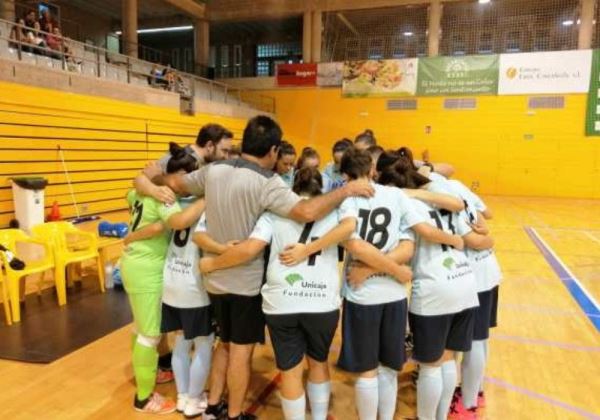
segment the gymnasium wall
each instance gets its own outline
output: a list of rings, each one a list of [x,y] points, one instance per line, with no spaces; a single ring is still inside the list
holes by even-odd
[[[60,204],[62,217],[72,217],[76,215],[61,161],[58,146],[62,149],[81,215],[89,215],[126,209],[125,194],[132,185],[132,180],[148,161],[164,155],[170,141],[186,144],[194,142],[200,126],[209,122],[219,123],[230,129],[239,140],[246,120],[198,113],[195,117],[183,116],[174,110],[127,102],[0,82],[0,227],[5,227],[14,216],[10,178],[29,175],[46,177],[50,184],[46,189],[46,214],[55,200]]]
[[[345,136],[351,138],[366,128],[372,128],[380,144],[386,148],[397,148],[402,145],[409,145],[418,156],[425,149],[429,149],[432,161],[445,161],[455,165],[459,179],[485,194],[600,198],[600,138],[584,136],[587,95],[567,95],[563,109],[528,109],[529,96],[478,96],[475,110],[445,110],[443,97],[417,98],[417,110],[387,111],[387,99],[343,99],[339,88],[296,88],[260,91],[275,98],[278,118],[282,125],[285,138],[292,141],[299,151],[306,145],[314,146],[321,155],[323,164],[331,160],[331,146],[334,141]]]

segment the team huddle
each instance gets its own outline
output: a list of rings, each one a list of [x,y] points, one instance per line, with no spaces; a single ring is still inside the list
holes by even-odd
[[[214,123],[201,128],[196,143],[183,148],[171,142],[168,155],[147,167],[135,180],[135,188],[127,196],[131,211],[130,231],[120,265],[134,320],[132,359],[137,390],[133,407],[140,412],[162,414],[180,411],[186,418],[221,419],[255,419],[243,410],[250,379],[254,345],[264,343],[266,325],[278,368],[281,372],[280,397],[284,419],[305,419],[308,405],[313,420],[328,418],[331,387],[328,356],[341,317],[341,350],[336,366],[354,376],[356,412],[361,420],[394,419],[398,391],[398,374],[407,360],[405,341],[409,330],[413,342],[412,358],[418,363],[417,412],[419,420],[474,419],[484,402],[482,384],[488,353],[489,328],[495,327],[500,271],[486,223],[492,214],[480,198],[459,181],[450,179],[451,165],[416,161],[408,147],[388,152],[377,146],[373,132],[366,130],[353,142],[344,138],[333,145],[333,162],[320,173],[318,155],[310,147],[304,150],[295,168],[296,153],[292,145],[282,140],[281,127],[265,115],[251,119],[244,130],[239,157],[233,155],[230,132]],[[161,378],[158,346],[171,331],[175,337],[170,360],[177,390],[176,403],[153,390]],[[304,367],[309,367],[305,385]],[[339,261],[344,263],[340,279]],[[458,369],[462,380],[458,388]]]

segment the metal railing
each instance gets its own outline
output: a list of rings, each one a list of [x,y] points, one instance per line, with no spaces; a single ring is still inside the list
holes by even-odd
[[[4,56],[33,64],[44,65],[57,69],[86,75],[109,80],[115,80],[134,85],[142,85],[152,88],[160,88],[163,83],[151,83],[157,78],[150,73],[157,64],[114,52],[65,37],[61,37],[42,31],[35,31],[31,28],[8,21],[0,19],[0,57]],[[274,100],[270,102],[266,100],[260,101],[251,100],[244,102],[242,98],[242,89],[177,70],[172,69],[180,83],[174,83],[169,90],[176,91],[189,100],[195,98],[239,105],[249,105],[266,112],[274,112]],[[46,40],[48,36],[57,37],[60,41],[61,50],[51,48],[46,44],[35,45],[27,41],[27,32],[33,32],[35,36]]]

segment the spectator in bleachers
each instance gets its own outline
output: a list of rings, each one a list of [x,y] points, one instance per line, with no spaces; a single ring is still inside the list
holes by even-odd
[[[40,32],[41,28],[40,23],[36,21],[34,24],[33,29],[27,32],[27,38],[28,42],[34,46],[34,53],[44,55],[47,45],[45,40]]]
[[[168,83],[163,76],[163,72],[159,70],[158,66],[155,64],[152,68],[150,72],[150,76],[148,77],[148,81],[151,86],[165,87],[168,86]]]
[[[60,59],[64,50],[62,35],[58,26],[53,26],[53,23],[48,23],[49,32],[46,38],[46,42],[49,48],[54,51],[48,53],[54,58]]]
[[[25,15],[24,24],[29,28],[34,28],[34,24],[38,21],[37,16],[35,10],[30,9]]]
[[[20,44],[27,42],[27,37],[24,28],[25,23],[24,19],[20,18],[16,20],[16,23],[11,30],[10,37],[9,47],[11,48],[18,49]],[[30,47],[25,46],[22,45],[23,50]]]
[[[42,12],[42,15],[40,20],[40,24],[43,31],[50,33],[52,33],[52,28],[56,26],[57,26],[56,23],[51,15],[49,10],[45,8]]]

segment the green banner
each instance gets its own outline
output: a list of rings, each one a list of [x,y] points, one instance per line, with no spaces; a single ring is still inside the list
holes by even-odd
[[[464,95],[496,95],[498,90],[499,68],[499,55],[486,55],[484,56],[438,57],[419,59],[417,87],[417,96],[441,96]]]
[[[588,95],[586,122],[586,136],[600,136],[600,50],[593,50],[592,65],[590,87]]]

